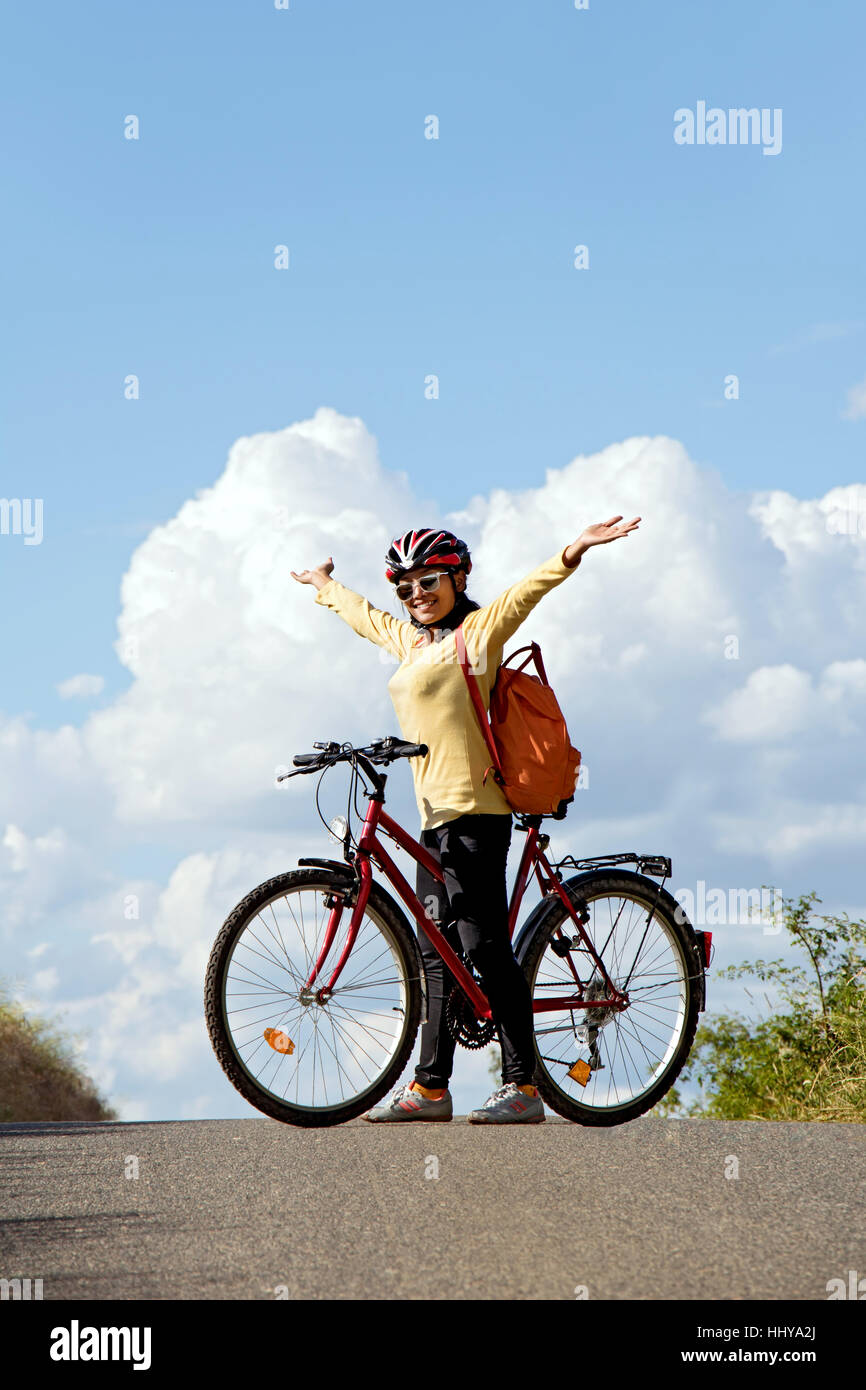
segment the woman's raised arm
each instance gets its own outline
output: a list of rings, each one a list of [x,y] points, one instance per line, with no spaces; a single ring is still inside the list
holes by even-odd
[[[330,556],[328,561],[315,568],[299,572],[289,571],[297,582],[312,584],[317,590],[315,602],[334,611],[359,635],[388,650],[402,660],[407,652],[412,625],[372,606],[365,598],[332,578],[333,560]]]
[[[620,527],[621,517],[613,517],[609,521],[588,526],[576,540],[562,550],[557,552],[530,574],[507,589],[488,605],[468,615],[464,623],[470,648],[469,633],[476,637],[477,645],[473,654],[473,664],[487,659],[481,652],[485,643],[503,644],[510,638],[544,595],[562,582],[577,568],[584,553],[590,548],[627,535],[636,527],[640,516]]]

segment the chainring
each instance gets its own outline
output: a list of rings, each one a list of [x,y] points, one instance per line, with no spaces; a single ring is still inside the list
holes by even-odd
[[[480,1019],[475,1015],[471,1002],[460,987],[455,985],[448,998],[445,1015],[445,1021],[451,1035],[459,1045],[470,1050],[475,1050],[486,1046],[493,1040],[495,1033],[495,1025],[491,1019]]]

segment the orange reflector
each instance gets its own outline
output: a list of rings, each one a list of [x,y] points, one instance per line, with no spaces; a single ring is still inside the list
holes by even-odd
[[[582,1086],[586,1085],[591,1074],[591,1069],[589,1064],[583,1060],[578,1060],[568,1071],[568,1076],[575,1080]]]
[[[275,1051],[286,1054],[291,1054],[295,1050],[293,1042],[282,1030],[270,1028],[265,1028],[263,1035],[265,1040]]]

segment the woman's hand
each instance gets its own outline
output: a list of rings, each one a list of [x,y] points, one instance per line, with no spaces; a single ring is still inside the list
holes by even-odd
[[[299,573],[290,571],[293,578],[300,583],[314,585],[318,590],[330,579],[334,566],[333,558],[329,556],[327,561],[313,569],[307,569]]]
[[[586,528],[574,543],[567,547],[563,554],[563,558],[566,564],[572,566],[576,565],[584,552],[593,546],[603,544],[628,535],[632,530],[636,529],[641,517],[635,517],[630,522],[622,524],[622,515],[611,517],[607,522],[594,524]]]

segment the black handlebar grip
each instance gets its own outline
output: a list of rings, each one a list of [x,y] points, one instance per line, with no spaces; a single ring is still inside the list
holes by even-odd
[[[293,755],[293,766],[306,766],[314,764],[320,761],[322,755],[319,752],[314,754],[303,754]]]

